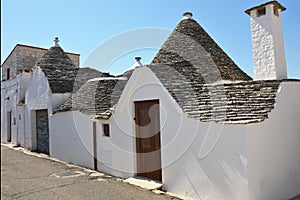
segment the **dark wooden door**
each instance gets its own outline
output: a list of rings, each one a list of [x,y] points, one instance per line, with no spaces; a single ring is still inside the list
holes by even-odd
[[[46,110],[37,110],[36,113],[36,124],[37,142],[37,152],[48,154],[49,154],[49,132],[48,115],[48,111]]]
[[[12,123],[11,116],[11,111],[9,112],[7,112],[7,142],[11,142],[11,136],[12,128],[12,124],[11,121]]]
[[[160,132],[160,121],[159,104],[159,100],[151,100],[147,101],[141,101],[135,102],[135,114],[136,140],[137,162],[137,176],[143,176],[155,179],[161,180],[162,176],[161,169],[161,155]]]

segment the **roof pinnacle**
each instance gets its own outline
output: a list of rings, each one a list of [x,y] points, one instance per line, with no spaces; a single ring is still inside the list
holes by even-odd
[[[187,12],[183,13],[183,19],[192,19],[193,14],[190,12]]]
[[[59,43],[58,45],[59,41],[58,37],[54,37],[56,38],[53,40],[55,43],[54,47],[55,45],[55,47],[59,47]]]

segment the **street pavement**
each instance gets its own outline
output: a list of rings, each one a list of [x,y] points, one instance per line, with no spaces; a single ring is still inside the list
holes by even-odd
[[[5,145],[1,145],[1,200],[18,199],[35,199],[48,200],[52,199],[67,200],[118,200],[133,200],[137,199],[141,200],[145,200],[149,199],[154,200],[160,200],[177,199],[164,194],[155,194],[154,192],[135,186],[125,183],[120,179],[112,177],[86,169],[60,162],[37,153],[31,153],[21,148],[10,148]]]

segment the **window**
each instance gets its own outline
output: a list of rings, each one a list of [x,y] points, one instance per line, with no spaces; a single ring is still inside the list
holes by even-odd
[[[279,16],[278,8],[275,6],[273,7],[274,13],[274,15]]]
[[[266,15],[266,8],[264,7],[265,8],[261,8],[257,10],[257,17],[259,17],[263,15]]]
[[[6,80],[9,80],[10,78],[10,68],[7,68],[7,72],[5,73],[7,73],[7,77]]]
[[[102,127],[103,132],[103,136],[110,137],[110,129],[109,124],[103,124]]]

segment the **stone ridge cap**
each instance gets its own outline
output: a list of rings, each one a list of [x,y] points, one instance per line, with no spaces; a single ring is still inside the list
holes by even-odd
[[[6,58],[2,64],[1,63],[1,68],[5,63],[15,50],[16,48],[20,46],[20,47],[24,47],[29,48],[42,50],[46,51],[50,50],[45,48],[33,46],[21,44],[16,44],[12,51],[10,53]],[[79,56],[81,55],[77,53],[65,52],[67,54],[71,55],[75,55]]]

